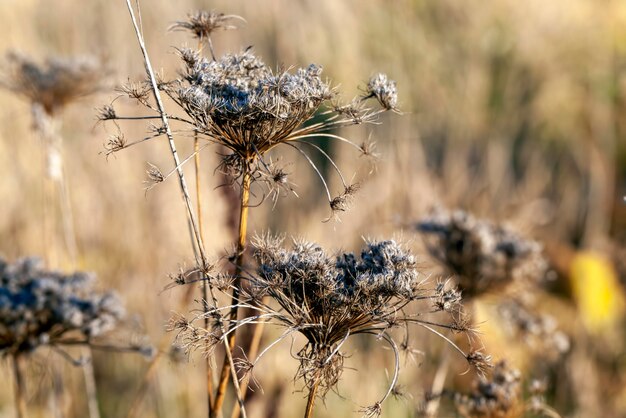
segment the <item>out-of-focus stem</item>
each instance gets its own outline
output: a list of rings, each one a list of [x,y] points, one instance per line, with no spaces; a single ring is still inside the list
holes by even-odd
[[[242,180],[241,199],[239,228],[238,232],[237,255],[235,266],[235,279],[232,297],[232,308],[230,312],[230,318],[236,319],[238,312],[238,301],[241,284],[241,277],[243,263],[243,259],[246,242],[249,207],[248,207],[250,191],[251,175],[247,166],[244,166],[244,171]],[[231,332],[228,338],[228,350],[223,363],[211,418],[215,418],[221,412],[230,374],[230,370],[228,357],[232,356],[235,347],[236,339],[236,332]]]
[[[24,382],[23,377],[20,366],[21,359],[18,354],[12,356],[13,364],[14,381],[15,391],[15,398],[16,414],[17,418],[27,418],[27,413]]]

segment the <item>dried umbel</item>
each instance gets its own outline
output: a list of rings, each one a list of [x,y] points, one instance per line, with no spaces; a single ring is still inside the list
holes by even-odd
[[[0,80],[2,86],[16,93],[25,97],[34,104],[40,105],[48,115],[53,115],[69,103],[88,95],[95,93],[103,88],[107,73],[100,61],[88,56],[66,58],[58,57],[49,57],[41,64],[26,56],[15,52],[8,52],[3,62]]]
[[[207,11],[202,10],[188,14],[187,20],[175,22],[169,29],[175,31],[188,31],[201,41],[208,40],[213,32],[220,30],[231,30],[239,28],[233,23],[238,22],[246,22],[242,17],[235,15],[228,15],[214,11]]]
[[[453,393],[452,395],[458,412],[461,416],[469,418],[504,418],[508,417],[519,416],[520,406],[523,411],[523,405],[520,404],[521,390],[521,386],[520,382],[521,378],[519,371],[510,368],[505,361],[500,361],[495,365],[489,378],[481,377],[474,383],[474,389],[472,393],[468,394]]]
[[[424,236],[430,252],[438,259],[454,274],[459,277],[459,284],[465,295],[472,296],[504,287],[515,281],[521,282],[538,283],[545,277],[547,262],[543,256],[541,245],[534,241],[525,239],[516,233],[503,226],[475,218],[466,212],[458,210],[453,212],[437,211],[417,224],[417,228]]]
[[[221,145],[230,152],[223,156],[221,170],[244,183],[274,177],[265,158],[266,154],[278,145],[284,144],[294,148],[313,166],[313,162],[303,148],[308,148],[321,153],[322,157],[328,159],[343,183],[344,191],[334,198],[320,172],[314,165],[315,172],[319,175],[326,190],[329,204],[334,212],[345,211],[346,206],[335,201],[353,192],[354,186],[347,183],[329,154],[310,140],[324,138],[342,141],[363,152],[362,147],[332,132],[339,128],[351,125],[375,122],[380,113],[390,110],[396,110],[397,94],[394,82],[379,74],[372,79],[365,94],[348,104],[341,104],[336,91],[322,76],[322,67],[314,64],[292,71],[271,69],[249,48],[236,54],[227,54],[218,59],[204,58],[198,51],[187,49],[178,50],[183,66],[180,78],[168,82],[162,81],[158,85],[183,111],[184,115],[170,115],[170,119],[184,124],[194,133],[211,142]],[[122,92],[151,110],[149,84],[124,86]],[[101,120],[123,120],[110,105],[102,109],[100,116]],[[373,111],[363,105],[368,98],[376,98],[383,108]],[[141,141],[113,145],[108,151],[114,152]],[[150,137],[156,137],[164,134],[157,132]],[[318,121],[310,124],[314,115]],[[279,181],[286,181],[286,176],[281,176]]]
[[[125,311],[119,299],[112,293],[96,293],[90,288],[94,279],[92,275],[80,272],[67,275],[57,272],[43,270],[39,260],[34,258],[26,258],[12,264],[0,259],[0,353],[14,355],[33,350],[42,345],[56,346],[81,341],[88,344],[92,338],[97,337],[115,328]]]
[[[282,238],[266,236],[254,239],[254,257],[259,266],[257,272],[248,274],[249,287],[239,296],[239,305],[253,309],[256,315],[243,319],[226,318],[216,309],[207,315],[215,324],[212,329],[206,330],[193,324],[201,318],[176,320],[171,329],[179,331],[179,340],[190,349],[201,339],[211,338],[216,343],[225,338],[222,323],[231,322],[234,326],[227,328],[233,330],[263,320],[283,327],[285,331],[279,339],[269,344],[256,359],[240,359],[238,366],[242,372],[251,374],[257,361],[273,346],[293,333],[298,333],[306,337],[306,343],[297,353],[300,364],[296,378],[302,379],[313,397],[317,394],[322,397],[338,383],[342,372],[345,356],[342,350],[343,344],[353,335],[368,334],[389,345],[396,355],[396,368],[391,386],[383,399],[376,403],[374,410],[379,410],[382,402],[390,395],[396,382],[399,369],[399,349],[391,332],[395,328],[405,329],[410,324],[417,324],[443,337],[436,329],[470,333],[461,307],[460,293],[442,283],[431,284],[417,271],[415,257],[393,240],[368,242],[359,255],[348,253],[330,255],[317,244],[295,240],[291,248],[284,248]],[[477,352],[466,354],[455,346],[471,365],[482,371],[489,359]],[[408,314],[409,304],[415,308]]]

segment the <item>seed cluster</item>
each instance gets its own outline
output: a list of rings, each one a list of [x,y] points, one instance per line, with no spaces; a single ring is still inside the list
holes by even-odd
[[[62,344],[67,334],[90,339],[113,329],[123,316],[125,311],[118,298],[112,293],[95,293],[91,288],[94,277],[90,274],[79,272],[66,275],[58,272],[44,270],[37,258],[25,258],[12,264],[0,259],[0,353],[15,353],[33,350],[44,344]]]
[[[184,76],[185,84],[176,93],[181,104],[196,126],[206,135],[216,138],[246,161],[257,155],[262,155],[274,145],[284,140],[287,136],[315,113],[323,102],[332,98],[331,88],[321,79],[322,67],[313,64],[304,69],[298,69],[294,74],[284,71],[276,74],[249,50],[234,55],[228,54],[216,61],[197,56],[192,56],[196,53],[188,50],[183,52],[186,67]]]
[[[300,365],[299,375],[309,387],[319,382],[324,391],[332,388],[338,381],[343,366],[343,355],[339,350],[348,337],[357,334],[372,334],[385,339],[395,348],[395,344],[387,332],[391,329],[411,323],[420,323],[424,313],[407,315],[403,310],[410,302],[424,300],[427,312],[446,312],[450,318],[447,322],[434,325],[457,331],[467,331],[462,322],[460,294],[440,284],[432,287],[417,273],[415,257],[393,240],[368,242],[358,256],[352,253],[341,253],[333,257],[317,244],[295,240],[292,249],[283,248],[283,239],[265,236],[255,240],[255,258],[259,266],[257,274],[251,278],[250,301],[271,313],[273,321],[306,337],[307,343],[298,354]],[[279,305],[278,310],[264,300],[268,299]]]
[[[541,245],[534,241],[525,239],[506,227],[484,220],[477,219],[466,212],[458,210],[453,212],[438,211],[417,224],[417,229],[425,236],[429,250],[439,260],[454,274],[458,276],[460,286],[465,294],[471,296],[504,287],[515,281],[537,283],[545,277],[547,262],[543,256]]]
[[[521,387],[520,383],[521,377],[519,371],[510,368],[506,362],[501,361],[495,364],[490,378],[481,377],[474,385],[475,387],[473,392],[469,394],[465,394],[455,393],[453,396],[456,407],[461,416],[469,418],[503,418],[516,415],[511,414],[519,405],[520,393]]]
[[[3,86],[25,97],[33,103],[41,105],[47,114],[53,114],[69,103],[81,97],[97,92],[102,88],[108,72],[103,69],[102,63],[92,57],[85,56],[68,58],[54,57],[49,58],[42,64],[37,63],[29,57],[15,52],[7,53],[2,66],[2,74],[0,82]]]

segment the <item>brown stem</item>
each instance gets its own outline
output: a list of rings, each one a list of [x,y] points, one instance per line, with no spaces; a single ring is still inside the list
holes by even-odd
[[[198,226],[200,235],[204,241],[202,209],[202,199],[200,179],[200,166],[199,141],[197,131],[194,134],[194,163],[195,171],[196,193],[196,207],[198,219]],[[210,417],[213,401],[213,374],[214,370],[211,366],[211,356],[206,356],[206,380],[207,400],[209,415]],[[202,286],[202,302],[204,314],[204,325],[205,329],[209,329],[209,318],[208,313],[209,309],[208,298],[208,284],[205,276],[203,277]],[[207,339],[207,350],[209,347],[209,342]]]
[[[262,338],[265,323],[266,322],[262,321],[253,325],[253,333],[249,348],[246,351],[248,358],[255,359],[258,353],[258,352]],[[249,374],[242,380],[241,389],[241,396],[244,401],[247,393],[250,374]],[[238,418],[240,415],[240,409],[238,404],[236,404],[231,414],[231,418]]]
[[[314,407],[315,399],[317,391],[319,385],[319,381],[316,381],[311,389],[310,389],[307,402],[304,418],[310,418],[312,415]]]
[[[12,355],[13,364],[14,380],[15,392],[15,396],[16,414],[17,418],[27,418],[27,413],[25,391],[23,375],[20,369],[21,358],[17,355]]]
[[[242,182],[239,229],[238,238],[234,288],[232,296],[232,307],[230,313],[231,319],[236,320],[238,311],[237,304],[240,290],[243,259],[246,242],[247,226],[249,207],[248,207],[250,191],[251,176],[248,167],[244,167],[244,172]],[[230,374],[230,370],[228,358],[231,356],[234,350],[236,339],[236,332],[230,332],[228,339],[228,351],[225,356],[221,372],[217,391],[212,411],[211,418],[215,418],[221,411]],[[235,325],[233,321],[231,328]]]

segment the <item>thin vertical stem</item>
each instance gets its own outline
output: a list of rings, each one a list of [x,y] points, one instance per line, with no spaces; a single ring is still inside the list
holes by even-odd
[[[86,393],[89,413],[89,418],[99,418],[100,416],[97,393],[97,387],[93,364],[93,356],[90,347],[85,347],[83,355],[86,355],[90,358],[82,366]]]
[[[25,392],[24,381],[22,373],[20,367],[21,359],[17,354],[12,356],[14,378],[15,394],[15,398],[16,414],[17,418],[27,418],[27,412]]]
[[[196,194],[196,208],[198,219],[198,226],[201,238],[204,240],[202,215],[202,197],[200,179],[200,166],[199,143],[199,139],[196,131],[194,134],[194,162],[195,172]],[[211,365],[211,357],[206,355],[206,382],[207,400],[209,415],[211,414],[213,399],[213,369]],[[205,312],[204,325],[205,329],[209,329],[209,316],[205,314],[209,311],[208,298],[209,299],[207,278],[203,276],[202,285],[202,303],[204,314]],[[210,342],[207,339],[207,348]]]
[[[253,359],[257,357],[258,352],[262,338],[263,333],[265,324],[265,322],[262,318],[259,322],[253,325],[253,335],[250,344],[249,349],[246,351],[248,358]],[[242,380],[241,391],[241,395],[244,401],[247,393],[250,375],[248,375]],[[240,415],[240,410],[238,405],[235,405],[230,418],[238,418]]]
[[[241,199],[239,228],[238,232],[237,255],[235,267],[235,279],[232,297],[232,308],[230,314],[231,319],[236,320],[238,311],[237,307],[241,283],[241,277],[243,262],[243,258],[246,244],[247,228],[249,208],[249,200],[251,179],[251,175],[248,167],[244,164],[244,172],[242,180]],[[216,417],[221,411],[230,374],[229,371],[229,358],[234,350],[236,341],[236,331],[229,334],[227,347],[225,348],[227,352],[223,363],[211,418]],[[235,325],[232,323],[231,328]]]
[[[311,417],[313,412],[316,395],[319,384],[319,381],[316,381],[313,386],[310,390],[309,393],[306,407],[305,411],[304,418],[309,418]]]

